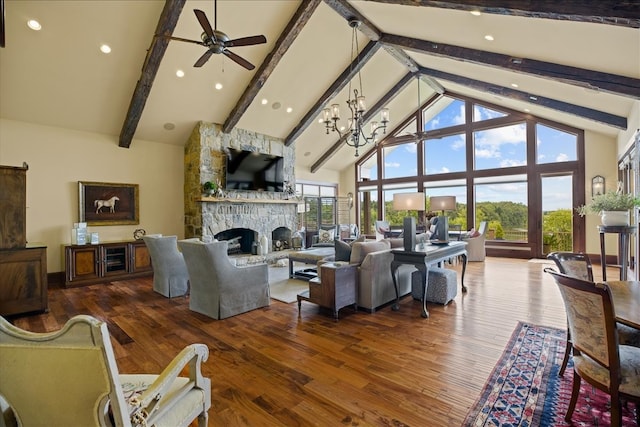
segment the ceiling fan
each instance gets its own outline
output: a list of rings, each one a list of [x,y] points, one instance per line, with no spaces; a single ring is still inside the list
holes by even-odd
[[[206,47],[207,51],[195,62],[194,67],[202,67],[209,59],[214,54],[224,54],[232,60],[250,71],[256,67],[245,59],[228,50],[229,47],[236,47],[253,45],[266,43],[266,37],[263,35],[244,37],[232,40],[223,32],[217,29],[217,0],[214,0],[214,28],[212,29],[204,11],[197,9],[193,10],[203,30],[201,37],[201,41],[187,39],[178,37],[168,36],[169,39],[185,42],[194,43]]]

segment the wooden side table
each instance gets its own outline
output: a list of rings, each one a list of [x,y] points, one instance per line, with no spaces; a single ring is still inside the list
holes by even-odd
[[[630,234],[635,234],[636,228],[635,226],[609,226],[599,225],[598,228],[600,235],[601,260],[603,281],[607,281],[606,272],[606,262],[605,239],[605,233],[615,233],[619,235],[618,240],[618,265],[620,268],[620,280],[627,280],[628,259],[630,239]]]
[[[301,303],[304,300],[332,310],[336,321],[338,320],[338,312],[341,308],[352,305],[357,312],[357,266],[355,265],[336,263],[326,263],[320,266],[320,275],[321,279],[317,277],[309,281],[309,290],[302,291],[297,297],[299,315],[300,317]]]

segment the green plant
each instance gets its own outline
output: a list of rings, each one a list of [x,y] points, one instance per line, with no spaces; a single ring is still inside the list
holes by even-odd
[[[543,235],[543,245],[548,245],[552,247],[555,247],[558,243],[556,236],[552,233],[546,233],[544,234]]]
[[[215,193],[218,189],[218,184],[214,182],[210,181],[208,181],[203,184],[203,188],[205,192],[211,193]]]
[[[635,197],[631,194],[620,193],[613,191],[612,191],[594,196],[588,204],[577,207],[576,210],[580,216],[584,216],[589,213],[599,214],[603,211],[626,211],[635,207],[640,207],[640,198]]]

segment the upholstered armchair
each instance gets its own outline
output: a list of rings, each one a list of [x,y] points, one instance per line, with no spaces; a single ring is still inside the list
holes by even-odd
[[[486,254],[485,245],[487,226],[487,221],[482,221],[478,229],[478,235],[474,237],[469,237],[464,239],[467,243],[467,251],[468,255],[467,257],[469,262],[484,262]]]
[[[169,298],[185,295],[188,291],[189,285],[189,277],[182,253],[178,249],[176,236],[144,236],[143,239],[148,249],[152,262],[153,274],[153,290]]]
[[[184,255],[190,280],[189,309],[215,319],[222,319],[269,305],[270,301],[270,294],[268,276],[268,268],[267,264],[262,264],[239,268],[232,264],[227,252],[228,246],[226,241],[206,243],[180,240],[177,244]]]
[[[160,375],[135,374],[131,375],[119,375],[106,323],[90,316],[80,315],[69,320],[61,330],[49,333],[35,333],[22,330],[0,317],[0,417],[0,425],[41,426],[173,426],[187,426],[197,418],[199,427],[207,426],[211,386],[209,379],[202,376],[201,365],[208,357],[208,347],[202,344],[192,344],[183,349]],[[179,376],[184,368],[188,368],[188,376]]]

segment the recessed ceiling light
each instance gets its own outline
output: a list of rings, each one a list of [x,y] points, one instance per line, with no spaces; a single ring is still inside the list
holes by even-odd
[[[163,125],[164,129],[169,130],[173,130],[175,128],[175,124],[173,123],[168,122]]]
[[[35,31],[39,31],[42,28],[40,23],[36,20],[35,20],[31,19],[33,20],[28,20],[27,23],[28,27]]]
[[[538,98],[535,96],[529,96],[529,99],[533,101],[537,101]]]
[[[320,124],[324,123],[323,118],[319,118],[318,121],[319,125]]]
[[[111,52],[111,49],[109,45],[105,44],[104,44],[100,46],[100,50],[104,53],[107,54]]]
[[[477,10],[473,10],[469,12],[474,16],[480,16],[481,14],[481,12]]]
[[[214,87],[215,87],[216,90],[221,90],[223,87],[224,86],[220,83],[216,83]]]
[[[345,126],[341,126],[340,129],[340,131],[344,131],[345,130]]]
[[[287,113],[290,113],[294,110],[290,107],[288,107],[286,110]]]
[[[529,111],[530,113],[530,109],[526,108],[523,110],[528,113]]]
[[[511,86],[515,88],[517,88],[520,86],[516,83],[511,83]]]
[[[489,41],[493,41],[494,39],[495,38],[491,35],[489,34],[484,36],[485,40]]]
[[[277,102],[275,102],[272,104],[272,108],[275,110],[279,109],[280,107],[281,109],[281,103]]]
[[[261,101],[262,106],[263,105],[266,105],[268,102],[269,101],[265,98],[264,97]]]
[[[311,152],[308,151],[304,153],[304,156],[307,157],[312,154],[311,153]]]
[[[176,71],[176,76],[180,78],[184,77],[185,74],[184,71],[179,69],[179,70]]]

